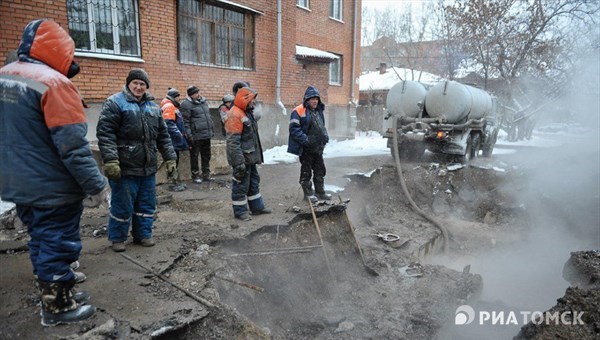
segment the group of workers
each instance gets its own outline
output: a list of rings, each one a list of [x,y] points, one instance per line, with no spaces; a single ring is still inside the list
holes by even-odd
[[[28,244],[34,277],[42,301],[41,324],[48,326],[82,321],[95,313],[95,307],[88,302],[89,294],[74,291],[74,285],[86,279],[84,274],[76,271],[81,248],[80,221],[84,207],[99,207],[110,186],[110,212],[108,224],[108,239],[114,252],[123,252],[130,232],[134,243],[146,247],[156,245],[152,233],[156,202],[156,173],[158,169],[158,152],[162,156],[171,182],[170,189],[180,191],[185,189],[177,170],[180,152],[190,150],[192,180],[196,183],[211,180],[209,162],[214,127],[206,100],[195,85],[187,88],[187,96],[183,101],[178,90],[170,88],[159,106],[148,90],[151,84],[148,74],[142,69],[132,69],[127,75],[123,89],[107,98],[102,107],[97,126],[97,137],[104,170],[103,176],[94,159],[87,138],[87,121],[81,96],[70,79],[79,73],[79,66],[74,60],[74,43],[69,34],[53,20],[33,20],[25,27],[17,52],[18,60],[7,64],[0,69],[0,193],[2,200],[15,203],[18,216],[27,228],[30,239]],[[227,160],[232,170],[231,197],[234,217],[244,221],[252,220],[252,215],[271,213],[260,193],[260,177],[256,165],[263,163],[263,153],[254,109],[257,92],[246,82],[237,82],[233,88],[233,95],[226,94],[219,109],[226,138]],[[324,189],[325,166],[322,151],[329,140],[323,113],[324,107],[317,89],[309,85],[300,104],[290,115],[288,152],[298,155],[301,164],[300,181],[305,199],[312,202],[331,199]],[[198,167],[198,154],[202,159]]]

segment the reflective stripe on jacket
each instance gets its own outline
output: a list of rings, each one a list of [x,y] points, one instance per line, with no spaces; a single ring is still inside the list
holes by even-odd
[[[238,91],[233,106],[227,114],[225,122],[225,129],[227,137],[227,159],[229,164],[233,167],[243,164],[259,164],[263,163],[263,152],[258,131],[258,126],[256,120],[250,110],[243,110],[242,107],[247,108],[249,103],[256,97],[256,93],[249,88],[245,87]]]
[[[164,160],[176,160],[176,155],[159,106],[151,100],[155,99],[147,92],[139,102],[125,86],[121,92],[111,95],[103,105],[97,127],[98,145],[104,162],[119,160],[122,175],[145,176],[156,174],[157,169],[157,152],[161,153]]]
[[[54,21],[41,20],[27,26],[19,51],[25,61],[13,62],[0,69],[0,195],[3,200],[22,205],[41,207],[54,207],[74,203],[85,196],[95,194],[103,189],[105,182],[99,171],[86,138],[87,130],[86,118],[80,96],[76,88],[66,75],[73,59],[74,43],[67,33]]]

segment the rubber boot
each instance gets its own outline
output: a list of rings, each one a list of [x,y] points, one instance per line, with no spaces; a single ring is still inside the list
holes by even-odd
[[[95,312],[95,307],[92,305],[80,305],[74,299],[71,291],[75,283],[74,281],[66,282],[52,282],[38,281],[42,292],[42,318],[41,322],[43,326],[53,326],[61,324],[66,324],[78,322],[91,317]]]
[[[74,288],[72,290],[71,288],[71,293],[75,301],[79,304],[84,304],[88,302],[90,298],[90,294],[85,291],[81,291],[77,292]],[[35,280],[34,281],[36,288],[40,294],[41,297],[42,292],[40,284],[40,280],[39,280],[37,275],[34,275]]]
[[[304,199],[309,201],[312,203],[316,203],[318,200],[314,193],[312,186],[312,182],[310,181],[306,181],[304,182],[300,182],[302,188],[304,193]]]
[[[326,193],[324,189],[324,180],[322,179],[318,179],[314,179],[316,197],[320,200],[331,200],[332,196],[331,195]]]

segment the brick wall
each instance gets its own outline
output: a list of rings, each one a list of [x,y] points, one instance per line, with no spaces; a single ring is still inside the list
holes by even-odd
[[[263,124],[274,130],[261,133],[267,146],[287,141],[287,123],[289,117],[282,114],[274,105],[276,94],[277,18],[276,2],[272,0],[234,0],[239,4],[253,8],[265,14],[255,16],[255,70],[237,70],[207,66],[181,64],[177,59],[176,0],[139,0],[140,38],[143,62],[120,61],[77,56],[83,71],[73,80],[88,103],[101,103],[111,94],[121,90],[129,69],[137,67],[144,68],[149,74],[151,82],[150,92],[159,100],[164,97],[168,87],[175,87],[184,93],[187,86],[193,84],[199,87],[202,95],[211,101],[213,107],[217,106],[223,94],[231,92],[231,86],[237,80],[247,80],[258,91],[265,115]],[[352,115],[352,110],[348,111],[347,105],[354,84],[354,95],[358,99],[358,85],[351,79],[354,6],[351,1],[343,1],[343,23],[328,18],[328,0],[312,0],[310,12],[297,7],[294,0],[282,0],[282,20],[283,24],[281,98],[288,112],[300,102],[307,85],[314,85],[320,90],[327,105],[345,111],[347,116]],[[4,61],[10,49],[17,49],[23,27],[30,21],[39,18],[51,18],[67,29],[66,0],[1,0],[0,8],[0,63]],[[295,57],[295,44],[307,46],[338,54],[343,56],[342,86],[332,86],[328,85],[328,68],[326,64],[307,64],[299,62]],[[355,78],[360,75],[359,53],[356,53]],[[357,42],[360,42],[360,25],[358,25]],[[358,0],[359,22],[361,0]]]

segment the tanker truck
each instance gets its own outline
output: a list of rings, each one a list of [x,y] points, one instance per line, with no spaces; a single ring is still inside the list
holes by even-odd
[[[501,117],[498,103],[495,97],[480,89],[453,81],[444,81],[432,86],[428,86],[416,81],[405,80],[393,85],[388,94],[386,104],[388,112],[386,119],[389,124],[383,138],[388,138],[387,145],[393,155],[394,151],[393,144],[393,119],[397,119],[398,148],[400,159],[419,160],[427,148],[431,152],[452,155],[455,161],[465,163],[481,154],[484,157],[490,157],[497,139]]]

